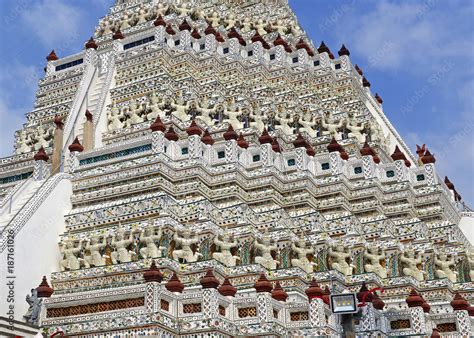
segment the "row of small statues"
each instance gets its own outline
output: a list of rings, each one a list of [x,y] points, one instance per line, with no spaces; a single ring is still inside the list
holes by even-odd
[[[366,123],[358,121],[353,114],[348,114],[348,117],[337,120],[330,111],[315,117],[311,112],[302,110],[290,114],[281,106],[263,113],[257,105],[242,107],[237,107],[233,98],[226,103],[217,103],[211,106],[205,97],[200,104],[195,98],[185,102],[180,93],[176,99],[159,97],[156,92],[152,92],[144,103],[139,104],[136,99],[131,99],[128,105],[122,108],[112,105],[108,115],[108,130],[113,131],[148,121],[152,122],[158,117],[163,118],[167,116],[172,116],[184,122],[196,118],[205,124],[211,126],[222,122],[231,124],[236,129],[255,127],[261,132],[265,126],[270,130],[279,130],[283,133],[289,135],[304,131],[311,137],[315,137],[327,135],[340,139],[347,137],[354,137],[360,142],[365,142],[369,133],[375,137],[383,137],[378,129],[369,130]]]
[[[54,126],[44,126],[40,124],[35,130],[34,132],[28,132],[24,129],[21,129],[18,133],[16,144],[15,154],[21,154],[39,150],[42,147],[47,148],[52,146],[54,131]]]
[[[82,266],[86,268],[93,266],[103,266],[107,264],[107,259],[111,260],[112,264],[125,263],[138,259],[136,251],[129,249],[135,244],[143,244],[138,253],[144,258],[153,258],[162,257],[167,248],[159,245],[163,235],[163,228],[156,229],[150,226],[138,231],[130,231],[128,236],[125,236],[125,231],[120,228],[110,242],[110,255],[104,253],[105,248],[109,245],[108,236],[103,236],[102,241],[99,235],[94,235],[89,238],[84,248],[82,239],[77,247],[72,240],[60,245],[60,250],[63,256],[60,265],[61,271],[78,269]],[[172,252],[171,256],[174,260],[186,263],[197,262],[201,254],[198,250],[194,250],[199,244],[199,236],[193,235],[190,227],[185,227],[181,235],[175,230],[173,237],[176,246]],[[280,262],[273,257],[278,250],[277,246],[266,232],[260,240],[255,240],[253,244],[255,251],[254,262],[270,270],[276,269]],[[225,265],[231,267],[236,266],[241,259],[238,255],[233,254],[239,245],[237,241],[231,239],[230,235],[225,231],[221,237],[217,236],[213,239],[214,244],[220,251],[213,252],[211,257]],[[330,264],[330,268],[338,271],[345,275],[352,275],[354,267],[351,263],[351,251],[340,244],[330,246],[328,251]],[[305,238],[301,238],[290,245],[295,258],[291,259],[291,266],[300,268],[309,274],[314,271],[314,262],[307,257],[314,254],[314,248],[307,246]],[[383,278],[389,277],[384,263],[386,259],[384,249],[369,247],[364,253],[364,268],[366,272],[372,272]],[[420,281],[425,279],[425,274],[419,267],[422,263],[422,255],[416,255],[414,250],[407,250],[400,257],[403,276],[410,276]],[[455,265],[454,257],[449,258],[445,252],[441,251],[434,259],[434,273],[436,278],[447,278],[453,282],[457,280],[456,273],[453,269]],[[474,281],[474,251],[469,253],[468,259],[470,266],[470,278]]]
[[[234,14],[229,14],[227,18],[222,17],[215,11],[208,15],[198,6],[194,6],[190,3],[179,5],[160,3],[152,8],[139,7],[132,13],[125,11],[120,19],[114,21],[109,17],[105,17],[100,23],[96,30],[96,36],[99,37],[110,34],[118,30],[122,31],[126,29],[155,19],[161,15],[162,17],[174,13],[180,16],[188,16],[194,20],[205,20],[210,23],[213,27],[217,28],[222,25],[224,29],[229,30],[233,28],[239,28],[242,33],[249,32],[254,29],[262,36],[271,32],[278,32],[281,36],[290,33],[300,36],[302,32],[298,24],[292,21],[289,27],[280,19],[270,21],[266,21],[261,18],[253,20],[246,15],[242,20],[238,20]]]

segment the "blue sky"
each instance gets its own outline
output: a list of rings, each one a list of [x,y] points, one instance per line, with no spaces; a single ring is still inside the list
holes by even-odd
[[[470,0],[423,0],[419,1],[371,0],[289,0],[303,27],[316,45],[322,40],[336,53],[342,42],[350,49],[353,62],[359,64],[372,85],[372,91],[380,94],[384,101],[384,111],[413,151],[416,143],[426,143],[437,159],[437,168],[440,175],[448,175],[465,201],[474,207],[474,184],[472,178],[474,167],[474,148],[473,144],[474,118],[473,112],[474,74],[473,58],[474,54],[474,2]],[[60,57],[78,52],[94,30],[99,18],[105,15],[113,0],[0,0],[0,41],[1,45],[0,62],[0,158],[12,154],[13,132],[21,127],[25,120],[24,114],[32,108],[38,79],[42,76],[46,55],[54,48]]]

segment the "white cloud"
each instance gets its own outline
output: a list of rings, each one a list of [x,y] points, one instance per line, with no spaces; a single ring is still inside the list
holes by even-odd
[[[32,34],[35,34],[38,39],[45,47],[58,50],[65,49],[75,45],[79,37],[80,27],[84,21],[83,18],[85,14],[83,10],[73,5],[70,1],[58,0],[42,0],[31,5],[21,13],[21,19]]]
[[[472,8],[472,3],[462,7],[456,3],[445,5],[436,0],[429,0],[422,2],[393,2],[386,0],[381,0],[373,3],[373,9],[366,12],[347,15],[344,20],[344,29],[337,33],[343,41],[353,41],[354,45],[349,46],[356,56],[365,58],[369,67],[380,69],[398,70],[408,67],[414,70],[424,70],[431,71],[429,65],[435,68],[437,62],[432,60],[445,60],[449,58],[474,54],[469,40],[462,39],[462,34],[455,36],[464,30],[469,33],[469,27],[462,27],[454,18],[463,16],[463,12],[469,12]],[[450,15],[445,15],[445,10],[452,11]]]

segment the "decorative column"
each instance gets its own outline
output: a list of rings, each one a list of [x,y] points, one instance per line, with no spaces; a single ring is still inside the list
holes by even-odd
[[[327,324],[325,313],[325,307],[323,299],[324,292],[314,278],[313,278],[311,282],[309,287],[304,291],[308,297],[310,311],[309,312],[310,320],[312,327],[325,327]]]
[[[186,129],[186,131],[189,137],[188,136],[189,143],[188,141],[189,157],[192,158],[199,158],[202,156],[201,143],[200,137],[202,133],[201,129],[199,127],[195,121],[194,118],[191,122],[190,126]]]
[[[249,145],[242,133],[241,132],[237,140],[237,145],[240,149],[238,150],[240,154],[240,157],[238,157],[240,164],[244,165],[244,166],[248,165],[251,159],[249,159],[249,154],[245,151],[248,149]]]
[[[470,307],[469,303],[465,300],[463,296],[458,293],[456,293],[453,299],[450,303],[456,315],[456,318],[458,330],[460,336],[464,336],[466,337],[472,335],[472,328],[469,313],[468,311]]]
[[[216,50],[217,44],[215,33],[216,35],[217,33],[210,23],[204,32],[205,34],[205,47],[206,51],[211,51],[211,52]]]
[[[338,52],[341,68],[342,71],[349,71],[351,66],[350,60],[349,55],[350,57],[350,53],[349,50],[345,47],[344,43],[341,48]]]
[[[327,147],[327,149],[330,154],[330,166],[331,174],[334,176],[338,175],[342,173],[342,158],[346,159],[348,158],[347,154],[342,147],[335,139],[334,136]]]
[[[300,64],[307,64],[308,60],[313,57],[314,57],[314,53],[313,51],[305,41],[301,38],[297,44],[296,45],[297,50],[298,54],[298,60]],[[328,61],[330,56],[321,54],[320,57],[320,62],[324,62],[325,67],[330,65],[330,63],[323,60],[325,60],[325,56],[326,57]],[[285,46],[287,53],[289,48]],[[321,44],[325,46],[323,41],[323,43]],[[325,50],[323,53],[326,52]],[[319,48],[318,51],[319,53]]]
[[[166,129],[165,125],[162,122],[159,116],[158,116],[153,124],[151,124],[150,128],[152,131],[152,152],[156,155],[158,155],[164,152],[164,137]]]
[[[54,123],[56,126],[54,133],[53,143],[52,166],[51,170],[53,175],[60,172],[61,166],[62,155],[63,143],[63,136],[64,132],[63,129],[64,125],[62,122],[60,117],[57,114],[54,119]]]
[[[79,162],[77,158],[77,154],[83,151],[84,149],[82,145],[80,143],[77,137],[76,137],[72,144],[68,147],[69,151],[70,151],[68,163],[68,171],[73,174],[79,165]]]
[[[40,284],[36,289],[38,298],[50,298],[54,291],[48,284],[46,276],[43,276],[42,282]],[[41,326],[41,322],[45,319],[47,314],[47,310],[45,305],[45,301],[42,301],[41,304],[40,316],[39,317],[38,326]]]
[[[161,15],[160,14],[154,22],[155,29],[154,30],[154,34],[155,42],[161,44],[164,42],[165,38],[165,31],[166,23]]]
[[[204,318],[208,319],[217,317],[218,313],[218,294],[219,294],[217,289],[219,285],[218,279],[214,276],[212,268],[209,268],[205,276],[200,279],[200,283],[203,289],[203,312]]]
[[[191,27],[186,20],[185,18],[182,23],[179,25],[180,35],[180,47],[183,49],[190,49],[191,47],[191,32],[192,28]]]
[[[422,297],[413,289],[412,289],[409,296],[406,299],[410,312],[410,317],[411,315],[410,322],[412,323],[412,327],[411,327],[415,334],[422,335],[427,334],[427,327],[424,312],[423,305],[424,301]]]
[[[176,147],[176,143],[179,139],[179,137],[177,133],[174,130],[173,126],[171,125],[168,130],[164,135],[164,137],[167,141],[168,139],[168,147],[170,150],[166,152],[170,154],[171,154],[172,159],[175,159],[176,155],[176,151],[177,151]]]
[[[391,156],[391,157],[394,161],[396,169],[396,176],[397,182],[402,182],[407,180],[407,169],[411,164],[406,158],[404,153],[401,152],[398,146],[396,146],[394,152]]]
[[[257,293],[257,315],[261,323],[267,323],[272,321],[273,316],[272,311],[271,300],[271,296],[270,294],[273,288],[271,283],[266,277],[264,273],[261,273],[259,278],[255,284],[254,287]]]
[[[329,49],[325,44],[323,40],[317,50],[319,54],[319,56],[320,66],[323,68],[330,67],[331,63],[330,56],[329,58],[330,51]]]
[[[379,163],[381,161],[380,160],[373,149],[372,149],[366,141],[363,146],[360,150],[361,156],[362,154],[363,170],[364,178],[366,179],[370,179],[375,177],[375,164]]]
[[[47,172],[47,162],[49,158],[49,157],[46,153],[43,147],[42,146],[34,156],[35,163],[33,171],[33,178],[36,180],[41,180],[45,179],[48,173]]]
[[[160,283],[161,283],[163,279],[163,275],[160,271],[156,266],[153,259],[151,265],[149,269],[145,271],[143,276],[145,280],[146,285],[145,300],[145,306],[147,314],[152,314],[158,312],[160,301],[161,287]]]
[[[89,110],[86,110],[85,114],[86,118],[83,128],[83,146],[85,151],[92,150],[94,147],[94,132],[93,117]]]
[[[52,75],[55,71],[56,66],[54,61],[58,60],[58,58],[54,50],[52,50],[48,56],[46,58],[47,62],[46,71],[46,76],[48,76]]]
[[[234,287],[231,283],[227,276],[226,278],[225,276],[223,283],[219,286],[218,291],[221,295],[228,298],[229,300],[234,298],[237,292],[237,288]],[[228,311],[229,316],[230,320],[233,320],[234,306],[232,302],[226,310],[226,312]]]
[[[212,165],[214,161],[214,150],[213,148],[214,140],[207,129],[206,129],[202,137],[201,138],[201,142],[205,144],[204,158],[207,163]]]
[[[309,145],[300,133],[298,133],[297,137],[293,142],[293,144],[296,149],[295,148],[296,154],[296,166],[298,170],[307,170],[308,168],[308,150],[310,146]]]
[[[426,175],[426,180],[428,185],[434,185],[438,184],[438,181],[436,173],[434,164],[436,161],[435,157],[428,151],[430,150],[426,150],[425,154],[421,157],[421,161],[423,164],[425,169]]]
[[[228,130],[223,134],[225,141],[226,139],[225,148],[225,159],[227,163],[236,163],[238,159],[238,155],[237,144],[238,136],[236,132],[234,130],[231,124],[229,124]]]
[[[273,165],[273,154],[272,147],[273,139],[268,133],[267,129],[265,127],[259,139],[260,146],[261,152],[261,160],[264,168],[265,167],[269,167]]]

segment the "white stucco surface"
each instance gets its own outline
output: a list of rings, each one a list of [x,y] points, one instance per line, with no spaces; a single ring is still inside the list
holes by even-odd
[[[59,270],[58,263],[61,257],[58,247],[58,238],[65,230],[64,216],[71,208],[72,185],[68,179],[62,179],[19,232],[14,239],[14,251],[13,255],[14,269],[14,318],[21,321],[28,308],[25,298],[32,288],[36,288],[45,274],[48,278],[52,272]],[[0,305],[0,316],[8,317],[7,313],[11,304],[7,302],[8,289],[7,282],[12,274],[8,273],[7,268],[8,248],[1,253],[0,262],[0,274],[1,278],[0,285],[1,294]]]

